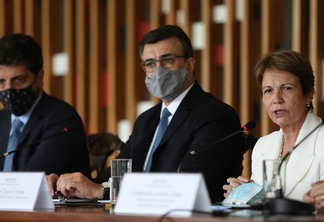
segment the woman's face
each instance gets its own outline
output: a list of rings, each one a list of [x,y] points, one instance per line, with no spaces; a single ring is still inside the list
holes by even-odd
[[[269,70],[265,70],[262,81],[262,101],[265,108],[269,116],[274,123],[278,125],[282,128],[289,127],[293,127],[297,129],[300,127],[306,117],[308,111],[307,104],[310,104],[313,94],[312,92],[305,96],[302,90],[301,84],[299,78],[291,73],[287,71]]]

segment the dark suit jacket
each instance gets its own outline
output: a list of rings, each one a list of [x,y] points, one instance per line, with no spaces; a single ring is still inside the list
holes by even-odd
[[[18,147],[28,144],[54,134],[63,130],[65,126],[69,130],[67,134],[62,134],[28,147],[11,155],[14,155],[13,166],[14,164],[14,171],[43,171],[47,174],[53,173],[60,174],[72,172],[82,172],[88,177],[90,173],[89,160],[84,127],[81,119],[75,110],[71,106],[64,102],[48,95],[43,92],[42,96],[38,104],[37,104],[24,128],[18,143]],[[0,150],[1,154],[6,152],[11,124],[11,113],[5,110],[0,110]],[[3,170],[4,158],[0,159],[0,169]]]
[[[222,186],[225,184],[228,177],[235,177],[241,175],[243,155],[245,151],[244,136],[240,134],[215,145],[199,153],[200,149],[240,129],[241,127],[239,119],[234,110],[228,105],[220,101],[210,94],[203,91],[199,85],[195,83],[181,103],[168,126],[159,146],[157,148],[154,154],[151,168],[151,172],[177,172],[180,162],[189,151],[193,150],[198,151],[197,155],[189,156],[182,163],[181,171],[188,172],[199,172],[203,173],[212,202],[222,201],[224,199]],[[161,108],[161,104],[159,104],[140,115],[136,120],[132,134],[126,144],[123,148],[118,158],[132,158],[133,167],[133,171],[142,171],[149,148],[156,128],[159,122]],[[103,181],[108,179],[109,175],[109,168],[105,174],[98,178],[97,181]]]

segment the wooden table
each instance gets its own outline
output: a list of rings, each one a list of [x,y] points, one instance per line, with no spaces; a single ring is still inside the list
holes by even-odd
[[[58,207],[53,211],[34,211],[30,212],[12,211],[0,211],[0,221],[13,222],[58,222],[56,221],[63,222],[100,222],[104,221],[111,222],[158,222],[160,218],[149,216],[134,216],[116,215],[111,208],[105,209],[105,207]],[[244,222],[267,221],[324,221],[324,214],[319,213],[317,215],[309,217],[275,216],[267,218],[262,217],[248,218],[225,216],[215,216],[199,214],[195,214],[188,218],[180,218],[168,217],[162,220],[165,222],[220,222],[239,221]]]

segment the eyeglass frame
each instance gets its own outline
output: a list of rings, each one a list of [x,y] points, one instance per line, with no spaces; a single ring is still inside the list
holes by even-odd
[[[176,60],[178,58],[183,58],[188,59],[188,57],[183,55],[179,55],[169,54],[168,55],[164,55],[159,59],[150,59],[143,61],[140,63],[144,72],[149,73],[153,73],[155,70],[157,66],[156,63],[159,62],[162,67],[168,69],[173,67],[165,67],[164,62],[162,61],[170,59]],[[149,72],[145,69],[147,69],[147,65],[146,64],[147,62],[151,62],[154,63],[154,69],[151,71]],[[171,64],[173,65],[176,63]]]

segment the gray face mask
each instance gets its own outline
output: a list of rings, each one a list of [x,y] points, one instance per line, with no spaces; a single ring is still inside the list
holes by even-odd
[[[162,67],[156,67],[155,71],[149,76],[146,76],[145,81],[148,90],[151,94],[152,95],[160,99],[165,100],[172,100],[178,96],[181,92],[181,90],[185,84],[188,78],[188,73],[186,69],[176,70],[169,70]]]

